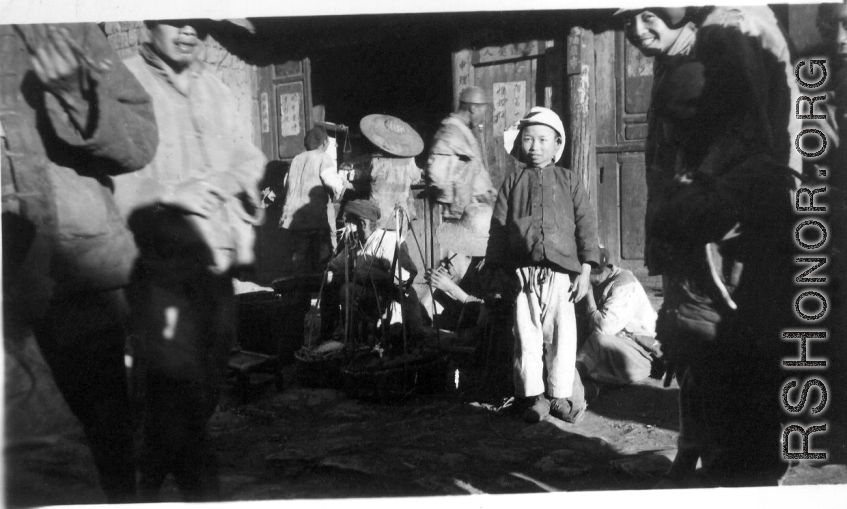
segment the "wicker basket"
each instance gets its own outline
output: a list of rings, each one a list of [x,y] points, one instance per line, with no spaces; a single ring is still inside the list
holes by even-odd
[[[443,391],[445,387],[445,378],[446,360],[445,356],[435,352],[408,354],[380,359],[377,353],[368,352],[367,354],[357,356],[340,370],[344,391],[353,398],[384,403],[398,402],[417,395],[430,394]]]
[[[306,387],[319,388],[340,388],[341,384],[340,369],[350,358],[350,352],[345,346],[338,343],[341,347],[324,351],[320,350],[323,345],[316,348],[303,347],[295,353],[295,374],[300,384]]]

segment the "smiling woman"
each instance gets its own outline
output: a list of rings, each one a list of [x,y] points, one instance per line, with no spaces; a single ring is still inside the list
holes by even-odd
[[[649,10],[642,10],[633,15],[629,10],[621,9],[616,15],[625,14],[624,29],[625,33],[630,42],[647,56],[654,56],[667,54],[682,32],[683,27],[690,21],[685,8],[653,8]],[[631,15],[626,15],[627,11]]]

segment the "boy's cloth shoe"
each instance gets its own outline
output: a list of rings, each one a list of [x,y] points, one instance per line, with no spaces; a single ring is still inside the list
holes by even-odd
[[[551,404],[543,394],[542,394],[533,398],[528,398],[529,407],[525,411],[523,417],[526,422],[534,423],[539,422],[550,413]]]
[[[578,423],[583,417],[587,406],[584,402],[582,405],[575,407],[572,405],[571,401],[566,398],[553,398],[549,404],[549,412],[552,416],[569,423]]]

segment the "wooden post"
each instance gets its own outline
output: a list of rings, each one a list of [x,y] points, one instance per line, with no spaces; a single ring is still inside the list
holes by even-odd
[[[573,27],[569,33],[567,45],[567,69],[569,89],[568,103],[570,114],[568,128],[568,134],[570,146],[570,167],[579,172],[591,199],[596,203],[597,186],[596,165],[596,129],[594,75],[594,35],[592,31],[579,27]]]
[[[563,65],[565,60],[564,49],[564,41],[547,41],[544,59],[546,81],[544,91],[543,105],[557,112],[563,112],[563,99],[562,94],[565,88],[563,81],[565,76]]]
[[[472,60],[472,51],[469,49],[463,49],[452,53],[453,76],[454,96],[454,112],[458,107],[458,99],[462,90],[471,86],[475,85],[474,80]]]

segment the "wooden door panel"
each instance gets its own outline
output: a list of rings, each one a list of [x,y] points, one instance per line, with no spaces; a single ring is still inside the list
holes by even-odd
[[[536,105],[537,51],[526,53],[530,58],[499,62],[483,63],[475,54],[473,72],[475,84],[487,90],[493,100],[493,107],[489,109],[480,139],[483,146],[493,184],[498,188],[506,176],[514,169],[515,163],[503,146],[503,132],[510,125],[524,116],[527,111]],[[513,54],[507,52],[506,57],[515,58]],[[506,49],[516,45],[506,45]]]
[[[598,232],[600,241],[609,251],[612,263],[617,263],[620,258],[620,207],[619,184],[619,168],[617,154],[597,154],[598,177],[597,196],[593,201],[597,204],[598,226]]]
[[[625,103],[625,113],[630,114],[647,114],[650,98],[649,94],[652,83],[653,69],[653,59],[645,56],[624,38],[625,64],[624,75],[627,91]]]
[[[601,241],[608,247],[613,262],[632,267],[637,266],[639,260],[643,260],[644,241],[644,216],[646,209],[646,184],[644,164],[644,145],[647,135],[647,116],[653,79],[653,60],[644,56],[626,40],[622,32],[610,30],[595,35],[595,82],[597,134],[597,162],[602,181],[598,186],[598,220]]]
[[[595,54],[595,90],[596,104],[595,108],[596,114],[596,145],[599,151],[606,147],[612,147],[616,145],[616,110],[615,55],[615,32],[611,30],[595,34],[594,38]],[[598,165],[600,164],[598,156]]]
[[[646,186],[644,156],[643,152],[620,153],[618,160],[620,167],[620,218],[621,240],[621,257],[625,260],[643,259],[645,241],[644,220],[646,210],[647,192]]]
[[[650,95],[653,79],[653,59],[645,56],[627,41],[622,32],[618,32],[617,69],[617,81],[619,85],[618,110],[618,144],[624,144],[638,142],[642,143],[646,138],[646,128],[647,114],[650,104]],[[643,144],[639,148],[643,151]]]

